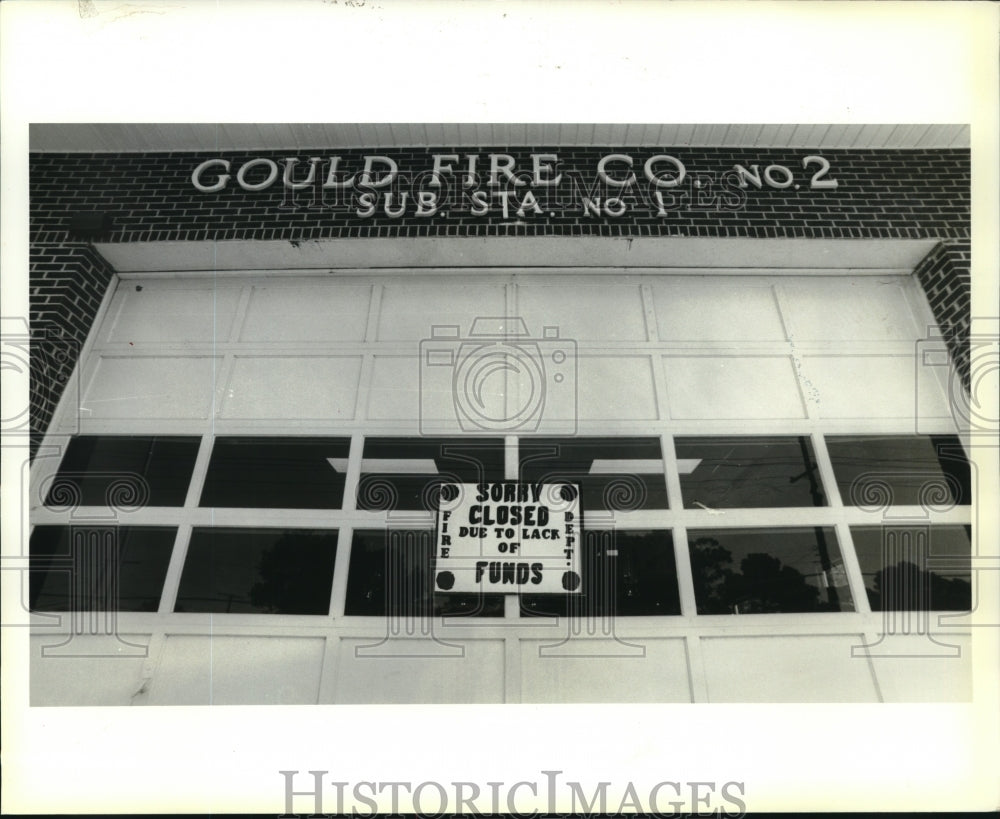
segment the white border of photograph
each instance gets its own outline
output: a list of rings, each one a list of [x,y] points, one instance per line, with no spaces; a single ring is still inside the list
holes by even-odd
[[[569,4],[355,0],[130,3],[111,0],[10,1],[0,5],[3,315],[28,316],[27,139],[30,122],[853,122],[972,123],[973,316],[997,315],[998,7],[989,3],[704,3],[580,2]],[[748,810],[986,810],[998,805],[998,629],[974,631],[975,702],[961,705],[393,706],[82,708],[27,708],[27,629],[15,626],[21,571],[3,571],[3,810],[9,812],[284,812],[284,770],[297,770],[305,787],[309,770],[326,770],[325,781],[423,782],[471,782],[538,783],[537,800],[524,788],[516,804],[523,811],[569,808],[546,803],[544,770],[557,770],[592,794],[599,781],[611,781],[617,793],[630,781],[642,795],[658,782],[741,782]],[[26,506],[17,493],[26,453],[3,448],[3,554],[16,550]],[[26,402],[27,378],[4,380],[4,406]],[[973,451],[980,475],[997,476],[997,448]],[[996,485],[981,487],[981,498],[996,498]]]

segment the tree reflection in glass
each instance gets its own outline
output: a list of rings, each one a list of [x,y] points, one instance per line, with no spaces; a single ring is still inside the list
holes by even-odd
[[[875,611],[929,610],[934,611],[968,611],[972,608],[971,561],[971,526],[949,524],[918,527],[888,526],[869,526],[851,527],[851,533],[871,608]]]
[[[689,532],[691,560],[698,614],[732,614],[833,611],[852,610],[845,574],[832,528],[817,527],[805,529],[718,530],[709,532]]]
[[[194,612],[327,615],[329,611],[337,537],[336,530],[198,527],[193,530],[174,610],[181,612]]]

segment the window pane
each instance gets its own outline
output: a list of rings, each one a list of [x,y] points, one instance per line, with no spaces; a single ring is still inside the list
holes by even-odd
[[[359,510],[438,510],[439,486],[444,483],[473,483],[502,481],[504,474],[504,439],[400,438],[369,438],[365,440],[357,503]]]
[[[415,616],[436,614],[502,617],[504,613],[503,594],[433,594],[430,566],[434,532],[429,530],[356,530],[353,537],[345,610],[346,615],[377,616]]]
[[[832,527],[806,528],[706,530],[688,532],[698,614],[731,614],[797,612],[847,611],[854,610],[840,550]]]
[[[850,527],[871,608],[876,611],[904,610],[967,611],[971,609],[971,528],[966,526],[900,527],[894,526]]]
[[[78,495],[80,505],[104,506],[108,505],[183,506],[200,443],[199,437],[159,436],[78,436],[71,440],[46,500],[47,505],[65,505],[70,495]],[[135,494],[128,484],[140,483],[139,478],[146,485]],[[145,503],[136,502],[145,496]]]
[[[158,605],[177,531],[175,527],[94,526],[36,526],[32,532],[29,549],[30,585],[30,606],[32,610],[63,611],[157,611]]]
[[[520,480],[527,482],[567,482],[581,485],[581,508],[624,511],[643,509],[664,509],[668,507],[661,447],[658,437],[636,438],[593,437],[565,439],[522,439],[520,446]]]
[[[675,442],[684,508],[743,508],[824,506],[826,502],[810,440],[806,437],[680,437]]]
[[[583,580],[582,593],[574,595],[521,595],[521,609],[527,615],[598,616],[680,615],[680,608],[672,536],[668,530],[633,531],[595,531],[586,532],[583,542],[582,563]]]
[[[847,505],[932,505],[971,504],[971,495],[969,466],[959,439],[955,436],[827,436],[826,441],[843,503]]]
[[[300,437],[220,437],[215,440],[200,506],[252,508],[316,509],[336,509],[342,506],[350,438]]]
[[[175,611],[190,612],[300,614],[328,614],[337,538],[337,530],[197,527],[193,530],[179,587]]]

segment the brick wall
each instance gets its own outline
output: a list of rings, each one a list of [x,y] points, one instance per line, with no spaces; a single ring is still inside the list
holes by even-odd
[[[394,205],[404,190],[410,192],[406,216],[391,219],[379,209],[369,218],[357,217],[357,190],[337,202],[332,191],[300,190],[292,201],[280,179],[265,191],[245,191],[235,182],[236,171],[249,159],[265,156],[281,164],[287,156],[300,158],[292,179],[305,179],[310,156],[340,156],[341,176],[359,173],[365,151],[226,152],[215,156],[230,160],[232,177],[225,189],[211,194],[195,191],[190,178],[195,166],[214,155],[188,153],[31,155],[31,235],[41,241],[63,240],[71,211],[103,211],[111,214],[113,225],[94,239],[111,242],[262,238],[296,240],[328,238],[418,236],[655,236],[969,239],[969,152],[965,150],[824,150],[837,189],[812,190],[808,185],[819,165],[802,166],[808,150],[595,148],[539,148],[534,151],[558,153],[563,180],[558,186],[534,189],[542,215],[528,208],[521,218],[511,208],[506,219],[495,196],[489,214],[474,216],[467,192],[448,184],[449,203],[430,219],[414,215],[414,191],[435,189],[428,184],[432,153],[479,153],[479,172],[488,171],[487,154],[507,152],[517,160],[516,169],[531,172],[530,148],[385,150],[398,164],[401,184],[385,189],[395,194]],[[642,172],[643,161],[657,153],[668,153],[682,161],[688,174],[677,188],[661,189],[667,204],[661,216]],[[794,172],[794,187],[740,190],[723,176],[736,165],[782,165]],[[599,158],[607,153],[631,154],[639,182],[625,189],[601,186],[595,171]],[[579,199],[588,192],[602,197],[621,196],[629,210],[622,218],[600,218],[584,215]],[[617,162],[608,171],[619,177],[629,170]],[[316,187],[325,179],[325,167],[320,165]],[[221,171],[213,169],[204,178],[214,180]],[[247,181],[263,178],[260,168]],[[668,172],[672,166],[662,163],[655,168]]]
[[[820,165],[803,161],[814,152],[805,149],[637,148],[475,148],[331,150],[324,149],[277,152],[77,154],[34,154],[30,155],[31,317],[33,336],[48,339],[51,354],[37,355],[32,368],[32,429],[41,436],[113,273],[88,242],[277,239],[303,241],[328,238],[442,236],[682,236],[686,237],[942,239],[918,272],[938,320],[946,326],[953,355],[968,379],[969,242],[969,150],[822,150],[837,188],[812,189],[810,182]],[[514,187],[505,216],[501,198],[487,183],[490,153],[509,153],[517,170],[531,177],[533,152],[558,154],[558,169],[563,181],[552,187]],[[324,158],[312,187],[290,194],[279,178],[266,190],[248,191],[237,184],[237,171],[249,160],[266,156],[282,167],[287,156],[300,158],[291,180],[304,180],[312,156]],[[360,175],[365,154],[386,154],[398,164],[398,179],[386,189],[323,190],[330,156],[340,156],[339,179]],[[657,154],[669,154],[682,162],[687,176],[674,188],[655,188],[643,175],[643,162]],[[225,189],[211,193],[196,191],[190,177],[197,164],[214,157],[229,160],[231,177]],[[611,153],[631,155],[637,182],[623,188],[601,183],[596,170],[601,157]],[[441,188],[429,185],[433,153],[458,153],[455,176],[443,176]],[[104,228],[83,237],[72,229],[73,214],[102,212],[109,218]],[[731,172],[735,165],[760,167],[762,185],[739,188]],[[438,193],[440,206],[434,216],[417,216],[414,199],[420,190]],[[479,154],[480,187],[465,190],[461,185],[468,154]],[[617,209],[625,208],[621,216],[595,215],[581,205],[585,196]],[[391,207],[398,207],[403,193],[409,195],[402,216],[393,219],[383,211],[385,193],[392,193]],[[371,216],[362,216],[365,192],[378,199]],[[619,180],[630,171],[620,160],[607,168]],[[474,189],[490,207],[485,214],[475,215]],[[768,185],[765,169],[781,165],[793,178],[776,168]],[[210,184],[222,171],[216,167],[203,176]],[[258,168],[246,181],[260,181],[266,169]],[[655,170],[674,171],[670,163],[661,161]],[[536,206],[523,203],[529,189]]]
[[[86,243],[66,241],[58,244],[31,244],[29,254],[30,280],[30,323],[32,348],[30,373],[31,454],[37,450],[58,401],[77,361],[114,271],[95,250]]]
[[[970,242],[941,242],[924,258],[914,271],[926,294],[937,323],[945,339],[953,362],[962,379],[966,392],[970,391],[970,359],[969,338],[971,318]]]

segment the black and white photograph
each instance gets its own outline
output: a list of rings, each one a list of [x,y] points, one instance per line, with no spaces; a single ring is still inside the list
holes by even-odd
[[[59,341],[36,363],[35,393],[57,405],[32,467],[31,513],[32,705],[618,702],[944,702],[970,699],[973,503],[965,448],[969,411],[969,154],[967,125],[128,125],[39,126],[31,128],[32,327]]]
[[[4,405],[4,487],[16,482],[19,503],[4,510],[5,674],[16,664],[21,727],[96,720],[115,760],[136,731],[181,732],[156,752],[185,767],[183,744],[232,752],[214,808],[283,812],[651,812],[858,808],[906,793],[945,807],[957,786],[981,809],[995,796],[971,759],[942,792],[920,772],[940,765],[921,746],[987,747],[972,734],[997,720],[982,704],[995,688],[999,310],[990,304],[996,226],[978,204],[997,173],[972,115],[798,116],[789,104],[752,119],[744,106],[682,118],[644,95],[638,116],[491,116],[489,105],[462,119],[380,116],[377,104],[350,121],[322,104],[298,117],[207,116],[181,98],[167,114],[24,117],[14,184],[4,154],[5,204],[18,202],[19,256],[4,249],[3,376],[20,384]],[[873,784],[832,798],[796,756],[815,752],[856,772],[868,720],[885,747],[905,748],[883,794]],[[455,744],[441,765],[383,744]],[[554,751],[511,762],[533,725]],[[138,776],[120,800],[83,796],[106,808],[136,810]],[[76,7],[83,24],[114,23],[99,1]],[[206,769],[164,805],[210,788]],[[365,3],[301,5],[356,16]],[[28,789],[17,805],[65,806]],[[248,721],[274,725],[250,751]],[[614,762],[587,754],[612,735]],[[502,28],[506,6],[475,4]],[[83,733],[54,753],[68,759]],[[391,2],[367,11],[392,18]],[[35,751],[34,780],[48,763]]]

